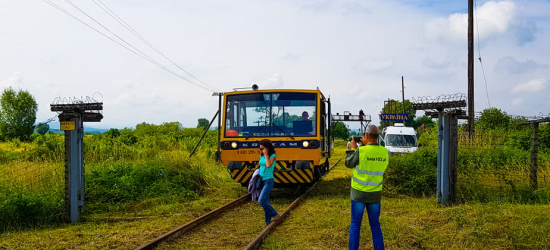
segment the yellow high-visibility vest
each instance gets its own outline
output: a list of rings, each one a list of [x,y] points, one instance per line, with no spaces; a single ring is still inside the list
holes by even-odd
[[[386,147],[375,145],[366,145],[358,148],[359,152],[359,164],[354,168],[351,183],[352,188],[365,192],[373,192],[382,190],[383,176],[389,161],[388,151]]]

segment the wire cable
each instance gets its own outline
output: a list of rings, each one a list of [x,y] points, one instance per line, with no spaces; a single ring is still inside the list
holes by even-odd
[[[91,29],[110,40],[114,42],[133,53],[142,58],[152,63],[183,80],[196,86],[212,92],[216,92],[216,90],[212,88],[208,88],[192,81],[188,79],[182,75],[168,68],[155,60],[154,60],[147,56],[142,52],[138,50],[134,50],[120,42],[107,35],[84,21],[61,7],[54,3],[49,0],[43,0],[43,1],[56,9],[72,18]],[[71,1],[65,0],[69,3]],[[119,38],[126,43],[123,39]],[[136,48],[130,45],[132,48]],[[91,16],[90,18],[94,20]],[[104,28],[108,30],[105,26]],[[80,8],[74,7],[78,9]],[[102,27],[104,26],[100,24]]]
[[[207,84],[200,80],[190,73],[181,67],[154,46],[142,36],[129,25],[119,16],[100,0],[92,0],[93,2],[110,16],[116,21],[137,37],[139,39],[171,63],[194,79],[208,87],[214,89],[213,87]],[[99,2],[100,4],[97,3]]]
[[[479,29],[477,13],[477,1],[474,0],[475,8],[475,21],[477,29],[478,47],[478,58],[481,66],[482,72],[484,79],[486,91],[487,100],[490,108],[492,107],[490,103],[489,94],[487,85],[486,74],[485,75],[482,59],[480,49],[480,40]]]
[[[122,38],[113,32],[98,21],[96,19],[89,15],[84,11],[69,0],[64,0],[80,12],[89,18],[104,29],[124,43],[145,57],[147,57],[149,60],[154,61],[157,63],[160,63],[151,57],[150,57],[146,54],[137,48],[132,45]]]
[[[148,61],[154,61],[156,65],[160,65],[160,63],[140,50],[133,46],[122,38],[114,33],[95,19],[86,13],[81,9],[69,0],[64,0],[67,2],[82,13],[91,19],[110,33],[112,34],[129,46],[131,47],[141,54],[151,60]],[[183,71],[187,73],[189,75],[205,85],[210,88],[209,90],[213,92],[217,92],[213,90],[214,88],[204,83],[177,65],[163,54],[155,48],[155,52],[156,51]],[[122,26],[126,27],[130,27],[126,24]],[[146,44],[149,44],[151,48],[152,46],[147,41]],[[115,18],[111,15],[116,21],[117,19]],[[142,36],[136,35],[140,38]],[[194,84],[198,86],[200,85],[193,83]],[[162,67],[166,69],[164,65]],[[186,81],[190,81],[187,78]],[[106,10],[102,8],[104,11]],[[102,6],[97,5],[100,7]],[[136,33],[135,31],[134,34]],[[143,38],[142,41],[144,40]]]

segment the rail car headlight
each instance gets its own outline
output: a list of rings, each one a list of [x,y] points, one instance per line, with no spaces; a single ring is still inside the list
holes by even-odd
[[[316,148],[317,146],[317,142],[315,141],[311,141],[310,144],[311,149],[312,148]]]
[[[319,146],[319,142],[317,141],[311,140],[313,141],[302,141],[302,148],[318,148]]]
[[[236,142],[231,142],[225,141],[227,142],[222,142],[222,149],[228,150],[229,149],[237,149],[238,147],[238,143]]]

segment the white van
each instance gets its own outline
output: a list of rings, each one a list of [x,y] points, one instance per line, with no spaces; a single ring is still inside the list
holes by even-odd
[[[405,127],[403,123],[395,123],[394,126],[389,126],[384,128],[381,133],[379,139],[379,144],[386,147],[391,155],[394,154],[410,153],[414,152],[418,149],[418,145],[416,131],[411,127]]]

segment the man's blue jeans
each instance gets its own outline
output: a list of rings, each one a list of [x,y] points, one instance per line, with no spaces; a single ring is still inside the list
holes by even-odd
[[[350,250],[354,250],[359,249],[360,235],[360,231],[365,208],[367,211],[369,222],[371,228],[373,244],[375,250],[383,250],[384,248],[383,236],[379,221],[381,211],[381,207],[380,203],[371,203],[367,204],[351,200],[351,222],[350,226],[349,247]]]
[[[269,200],[269,195],[274,185],[274,179],[272,178],[270,179],[264,180],[264,185],[258,199],[259,204],[263,207],[265,218],[266,225],[270,224],[271,220],[271,218],[277,215],[277,213],[275,209],[270,205]]]

